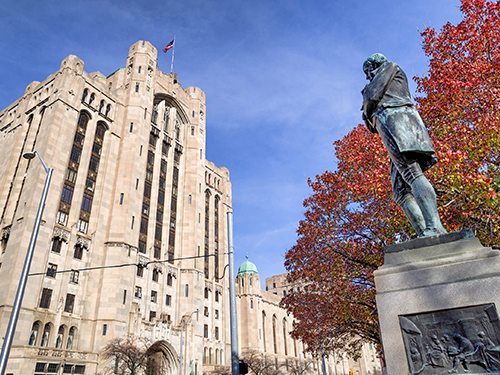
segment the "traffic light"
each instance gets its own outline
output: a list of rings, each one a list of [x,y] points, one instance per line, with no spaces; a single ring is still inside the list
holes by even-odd
[[[239,366],[239,371],[240,375],[243,375],[248,374],[248,364],[246,362],[240,361]]]

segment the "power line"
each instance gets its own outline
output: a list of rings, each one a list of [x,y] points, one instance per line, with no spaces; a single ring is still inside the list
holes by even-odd
[[[217,254],[210,254],[206,255],[176,258],[168,260],[157,260],[145,262],[131,263],[127,263],[115,265],[95,267],[80,268],[76,268],[67,270],[56,271],[51,274],[65,273],[77,271],[88,271],[106,269],[119,268],[133,266],[145,268],[150,264],[159,264],[167,262],[172,262],[181,260],[185,260],[201,258],[215,257]],[[37,273],[31,273],[27,276],[35,276],[46,275],[48,272],[39,272]],[[225,255],[229,253],[223,253],[218,255]]]

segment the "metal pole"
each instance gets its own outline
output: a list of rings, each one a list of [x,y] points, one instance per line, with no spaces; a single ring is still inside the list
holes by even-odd
[[[172,50],[172,54],[171,69],[170,75],[172,74],[173,70],[174,59],[175,45],[175,36],[174,34],[174,39],[173,39],[174,41]]]
[[[229,283],[230,305],[230,317],[231,339],[231,363],[232,375],[240,375],[239,370],[238,338],[237,319],[236,303],[235,282],[234,257],[233,234],[233,227],[232,212],[227,212],[228,228],[228,245],[229,253],[228,251],[229,263]]]
[[[198,314],[198,310],[199,312],[198,308],[197,310],[193,311],[186,322],[181,329],[180,344],[180,360],[179,371],[179,375],[182,375],[182,371],[183,355],[183,331],[185,327],[189,322],[190,321],[193,314],[196,313]]]
[[[51,179],[53,171],[52,167],[47,169],[39,154],[40,159],[47,173],[44,187],[30,241],[17,291],[5,338],[0,356],[0,375],[4,375],[6,370],[7,362],[10,352],[15,331],[24,294],[31,263],[38,234],[41,220]]]
[[[323,343],[321,346],[321,351],[322,363],[323,371],[323,375],[326,375],[326,369],[325,360],[323,352]]]

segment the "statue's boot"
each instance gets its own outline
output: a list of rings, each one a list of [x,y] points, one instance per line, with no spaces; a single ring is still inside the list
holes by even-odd
[[[398,204],[403,211],[405,215],[416,232],[418,237],[422,236],[425,229],[425,221],[420,208],[415,198],[412,194],[406,194],[402,199],[398,201]]]
[[[422,213],[425,223],[425,228],[419,237],[428,237],[447,233],[441,223],[437,209],[436,196],[434,189],[430,183],[423,174],[415,179],[411,185],[411,187],[417,203]]]

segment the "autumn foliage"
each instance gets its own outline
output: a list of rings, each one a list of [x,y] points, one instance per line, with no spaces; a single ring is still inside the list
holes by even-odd
[[[363,125],[358,125],[344,138],[334,143],[338,165],[334,172],[328,171],[308,182],[314,193],[304,201],[305,217],[299,224],[297,244],[286,253],[285,266],[290,273],[289,283],[303,285],[300,293],[289,294],[281,303],[296,319],[292,334],[306,343],[309,350],[318,355],[322,348],[327,354],[350,345],[354,352],[359,340],[380,343],[373,273],[383,262],[383,246],[411,239],[416,235],[393,200],[389,177],[388,157],[379,137],[368,132]],[[461,0],[463,19],[458,25],[446,24],[440,32],[428,27],[421,33],[424,51],[429,60],[429,71],[425,77],[415,77],[418,95],[417,106],[431,136],[439,163],[426,173],[436,190],[441,218],[446,229],[450,231],[471,227],[484,246],[500,247],[500,3],[477,0]]]

